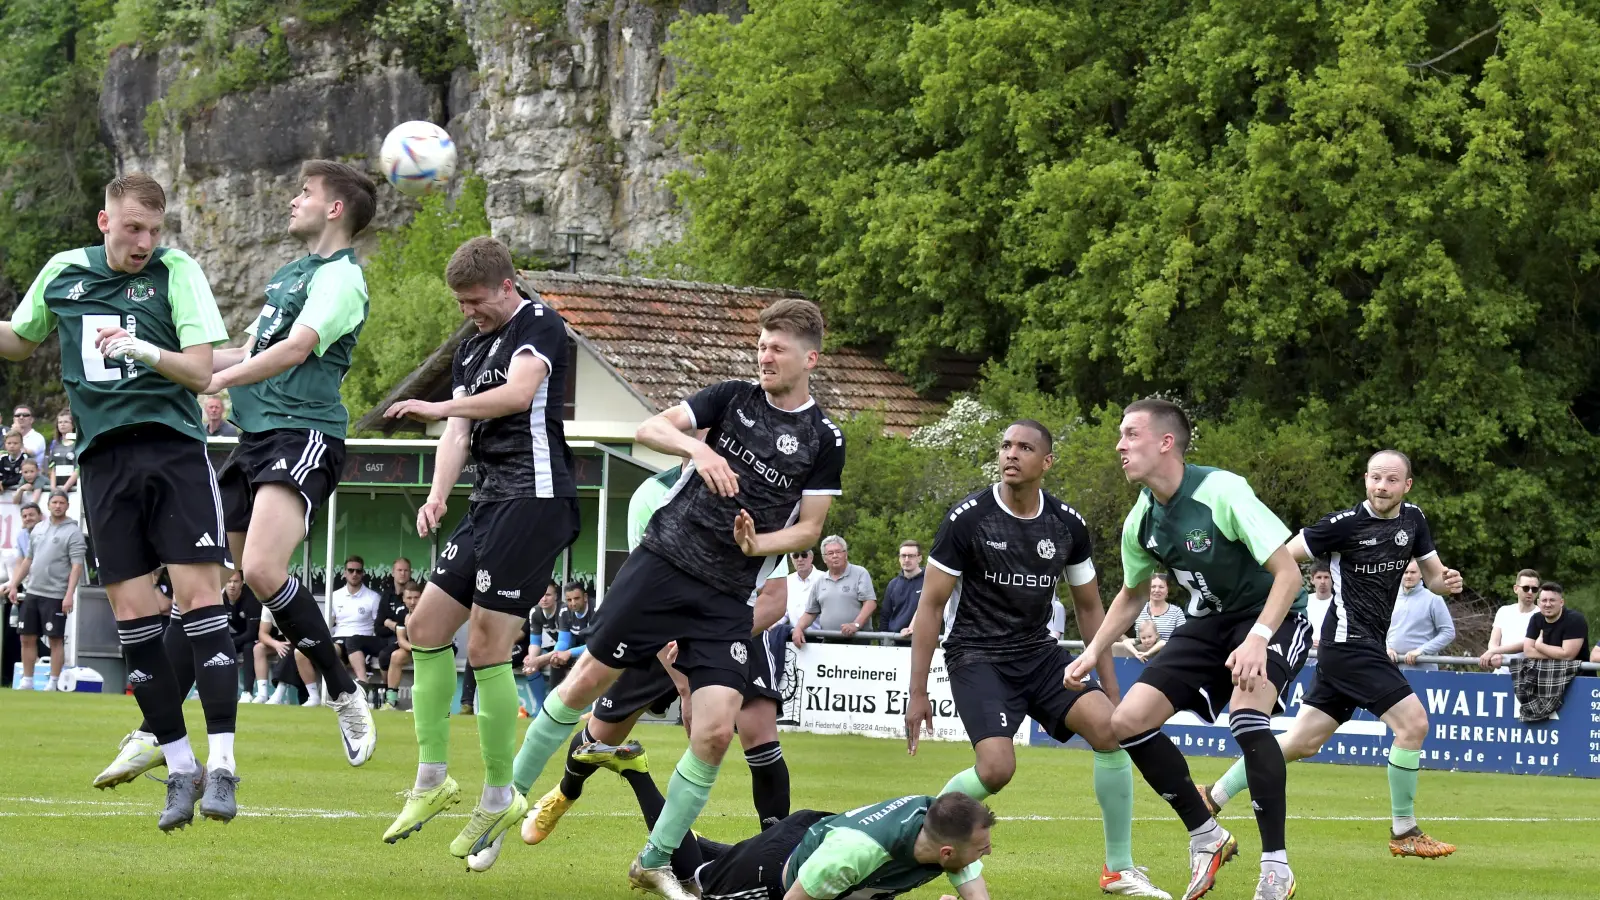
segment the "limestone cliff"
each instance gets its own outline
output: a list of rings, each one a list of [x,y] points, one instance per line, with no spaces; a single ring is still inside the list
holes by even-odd
[[[274,269],[302,251],[283,232],[300,162],[316,156],[374,163],[383,136],[395,123],[423,117],[446,125],[461,147],[461,171],[485,178],[491,230],[520,256],[563,257],[565,244],[553,232],[577,228],[591,233],[581,266],[590,271],[613,271],[629,254],[677,237],[681,220],[662,179],[682,162],[662,144],[651,114],[670,82],[671,68],[661,52],[669,23],[680,15],[717,11],[737,13],[742,4],[702,0],[673,4],[641,0],[568,0],[564,25],[538,31],[491,14],[487,0],[457,0],[477,63],[434,85],[357,35],[310,31],[285,23],[295,74],[284,83],[227,96],[185,118],[184,126],[146,133],[146,111],[182,76],[179,50],[120,49],[109,62],[101,97],[100,119],[120,170],[143,169],[170,186],[168,242],[191,251],[204,265],[231,328],[239,328],[255,312],[255,298]],[[375,228],[393,227],[410,216],[411,203],[384,185]],[[376,242],[369,232],[360,250]]]

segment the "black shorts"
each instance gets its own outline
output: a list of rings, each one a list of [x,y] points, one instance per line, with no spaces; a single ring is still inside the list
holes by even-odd
[[[727,852],[702,865],[695,874],[702,891],[702,900],[782,900],[785,894],[784,880],[787,863],[811,826],[834,814],[813,810],[800,810],[793,813],[757,835],[732,846]]]
[[[272,483],[286,484],[301,495],[305,503],[305,526],[308,531],[315,513],[337,487],[346,454],[345,441],[314,430],[276,429],[264,432],[241,434],[237,445],[216,475],[222,497],[226,529],[230,532],[246,532],[250,521],[256,486]]]
[[[1191,711],[1211,723],[1230,701],[1233,690],[1232,674],[1226,666],[1227,657],[1247,638],[1259,615],[1258,611],[1190,618],[1175,630],[1164,648],[1144,669],[1137,682],[1150,685],[1163,693],[1177,710]],[[1312,643],[1311,627],[1303,613],[1290,612],[1268,643],[1267,676],[1281,695],[1273,711],[1280,712],[1284,708],[1281,693],[1294,679],[1305,663]]]
[[[399,645],[397,639],[389,638],[384,641],[378,655],[378,660],[380,668],[386,671],[388,669],[395,651],[399,649]]]
[[[23,595],[19,618],[19,634],[26,636],[33,636],[49,638],[64,638],[66,629],[66,614],[62,611],[63,599],[37,596],[31,593]]]
[[[602,619],[586,641],[589,653],[612,668],[628,668],[645,663],[670,641],[678,641],[677,668],[688,675],[692,689],[713,683],[743,691],[748,684],[753,616],[747,597],[725,594],[681,570],[649,550],[641,547],[631,553],[607,591]]]
[[[164,564],[229,564],[218,485],[203,443],[162,425],[146,424],[106,434],[80,461],[80,475],[95,564],[101,584],[110,585],[145,575]]]
[[[349,653],[360,652],[369,659],[380,653],[383,648],[383,641],[375,636],[371,635],[354,635],[350,636],[336,636],[334,641],[339,650],[341,657],[347,658]]]
[[[749,683],[744,693],[745,702],[760,698],[772,699],[782,706],[786,672],[788,644],[793,631],[793,627],[785,622],[780,622],[752,640],[749,670]]]
[[[623,722],[642,709],[658,716],[664,714],[678,696],[677,688],[658,659],[652,657],[648,663],[626,669],[617,680],[595,704],[593,714],[600,721],[614,724]]]
[[[557,559],[575,540],[580,529],[577,498],[517,498],[506,500],[474,502],[446,542],[434,564],[432,582],[463,606],[477,606],[526,618],[548,585]]]
[[[1325,642],[1320,645],[1313,683],[1302,702],[1323,712],[1340,723],[1348,722],[1357,708],[1364,708],[1379,717],[1414,692],[1401,670],[1389,658],[1385,648],[1374,644]]]
[[[992,737],[1013,738],[1026,715],[1030,716],[1056,740],[1064,742],[1073,735],[1064,720],[1075,702],[1087,692],[1102,690],[1096,683],[1081,691],[1071,691],[1063,685],[1063,675],[1073,656],[1064,648],[1056,644],[1020,659],[989,662],[959,662],[950,669],[950,689],[958,713],[973,745]]]

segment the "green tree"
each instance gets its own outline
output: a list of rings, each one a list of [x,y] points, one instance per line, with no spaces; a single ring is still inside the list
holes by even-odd
[[[486,186],[481,178],[468,178],[454,202],[439,194],[426,195],[411,222],[380,237],[379,248],[363,267],[369,294],[369,315],[341,392],[354,420],[364,415],[463,322],[460,311],[444,280],[444,271],[453,252],[468,239],[490,233],[485,208]]]
[[[1296,503],[1345,505],[1355,499],[1360,463],[1373,449],[1398,445],[1418,462],[1419,492],[1447,557],[1481,585],[1531,563],[1575,580],[1600,566],[1600,504],[1590,487],[1600,475],[1600,354],[1596,354],[1600,164],[1600,28],[1594,4],[1367,0],[1104,4],[1010,0],[851,4],[838,0],[759,3],[737,23],[708,15],[678,23],[669,51],[682,62],[663,114],[693,165],[672,183],[692,218],[675,258],[716,279],[797,287],[820,298],[840,339],[890,342],[893,363],[926,380],[939,350],[979,351],[1032,378],[1043,392],[1099,411],[1160,390],[1189,404],[1243,469],[1320,462]]]

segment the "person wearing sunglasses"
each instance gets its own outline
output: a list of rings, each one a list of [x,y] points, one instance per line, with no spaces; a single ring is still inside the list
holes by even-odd
[[[1501,674],[1507,674],[1506,662],[1522,657],[1523,643],[1531,618],[1538,613],[1537,604],[1542,579],[1537,571],[1525,568],[1518,573],[1513,591],[1515,602],[1502,607],[1496,613],[1488,647],[1479,660],[1482,668],[1494,670]]]
[[[22,433],[24,451],[32,456],[42,469],[47,449],[47,442],[43,434],[34,429],[35,417],[31,407],[24,405],[14,406],[12,429]]]
[[[340,655],[349,666],[352,677],[365,695],[367,686],[367,659],[381,654],[382,646],[374,631],[376,615],[382,599],[378,593],[364,584],[364,559],[357,555],[350,555],[345,562],[344,571],[345,584],[331,594],[332,634]]]

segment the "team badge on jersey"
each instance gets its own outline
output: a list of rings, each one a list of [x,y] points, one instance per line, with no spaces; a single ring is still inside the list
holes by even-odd
[[[1056,553],[1056,548],[1053,542],[1047,538],[1038,543],[1036,549],[1039,556],[1043,559],[1048,560],[1053,558]]]
[[[1395,534],[1394,541],[1397,546],[1404,547],[1409,543],[1409,536],[1407,532],[1402,529]]]
[[[789,434],[783,434],[778,437],[776,441],[776,448],[787,456],[797,451],[799,446],[797,438],[793,435]]]
[[[491,585],[491,577],[489,573],[486,569],[479,569],[476,574],[476,590],[479,592],[487,592]]]
[[[141,302],[154,298],[156,294],[154,283],[147,278],[140,277],[131,281],[125,291],[125,295],[130,301]]]
[[[1189,532],[1186,536],[1186,547],[1190,552],[1197,553],[1203,552],[1211,547],[1211,539],[1207,531],[1200,529],[1196,529]]]

